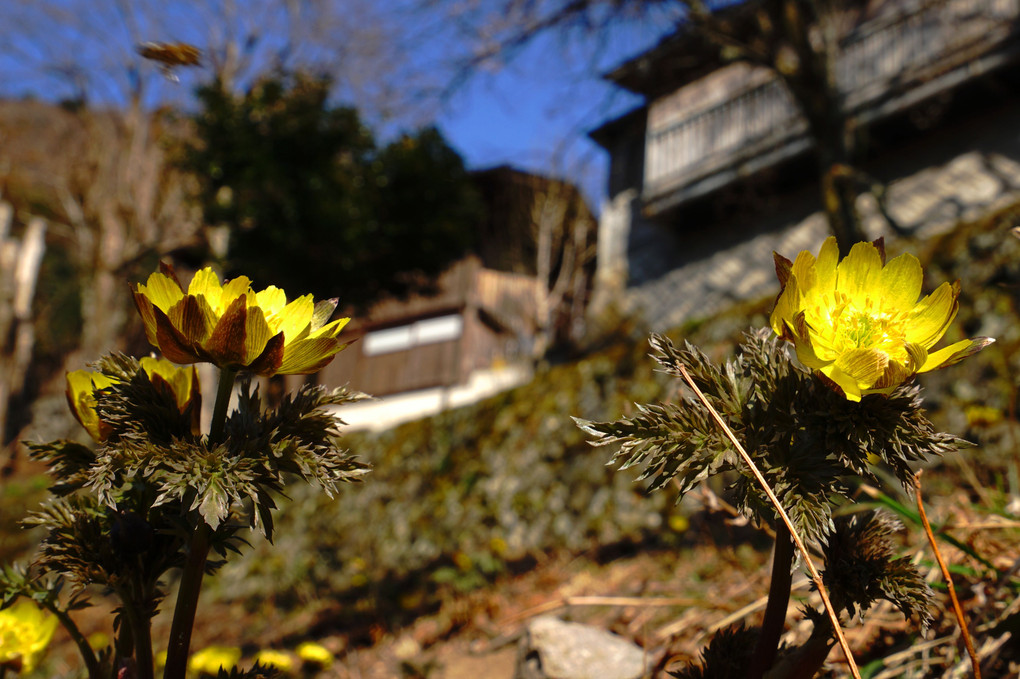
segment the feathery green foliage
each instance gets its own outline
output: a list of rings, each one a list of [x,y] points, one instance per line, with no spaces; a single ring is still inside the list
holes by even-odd
[[[677,679],[743,679],[759,632],[758,628],[747,628],[742,625],[722,630],[712,637],[708,645],[702,650],[700,665],[690,665],[669,674]]]
[[[785,346],[766,330],[749,331],[736,357],[718,366],[689,342],[681,349],[664,336],[652,335],[651,344],[663,372],[679,377],[681,364],[742,444],[781,501],[800,535],[818,540],[833,529],[832,508],[844,501],[850,490],[847,480],[853,475],[876,480],[868,455],[876,455],[889,465],[906,488],[910,482],[910,463],[957,449],[963,442],[951,435],[937,432],[922,412],[917,386],[902,386],[890,396],[870,395],[853,404],[792,363]],[[651,478],[650,490],[662,489],[675,479],[680,497],[713,475],[736,471],[732,488],[742,513],[756,521],[775,524],[775,510],[720,428],[693,393],[684,388],[677,403],[638,405],[638,415],[613,422],[576,421],[596,446],[620,444],[611,462],[624,469],[643,464],[641,478]]]
[[[862,613],[878,600],[889,600],[908,618],[919,619],[924,628],[930,626],[933,620],[931,611],[934,603],[934,594],[922,575],[907,557],[895,557],[895,549],[889,538],[892,534],[903,530],[903,525],[888,512],[868,511],[837,517],[834,530],[823,546],[826,567],[822,574],[823,581],[836,608],[844,610],[850,615]]]
[[[834,517],[835,509],[853,505],[853,478],[879,481],[871,465],[881,460],[906,489],[912,486],[911,464],[961,447],[963,440],[938,432],[924,414],[917,385],[900,385],[889,395],[871,393],[854,402],[821,379],[795,365],[785,346],[767,329],[749,331],[735,358],[717,365],[690,342],[679,348],[667,338],[653,334],[651,343],[662,371],[679,378],[686,373],[750,458],[802,540],[815,543],[826,557],[824,583],[836,608],[851,615],[864,611],[880,598],[891,601],[906,615],[930,624],[933,597],[922,576],[907,558],[895,558],[888,536],[901,526],[889,516],[874,513]],[[641,478],[649,480],[653,491],[675,482],[680,497],[714,475],[726,474],[738,509],[756,523],[776,526],[777,541],[770,596],[760,634],[741,629],[718,634],[706,650],[700,666],[688,668],[673,676],[689,679],[761,677],[772,667],[778,676],[810,676],[820,667],[832,643],[833,622],[817,611],[807,610],[815,631],[802,646],[785,652],[778,647],[789,593],[789,576],[793,552],[788,531],[766,491],[704,403],[685,384],[675,403],[638,405],[638,415],[609,423],[574,418],[594,446],[619,445],[610,463],[622,469],[642,465]],[[773,598],[784,602],[773,608]]]
[[[242,383],[234,413],[220,420],[224,436],[205,436],[196,431],[198,400],[190,394],[176,394],[170,380],[151,377],[136,359],[116,354],[98,361],[94,366],[110,385],[96,390],[94,377],[84,381],[94,387],[80,394],[69,378],[69,398],[77,412],[93,408],[102,426],[93,434],[99,442],[95,450],[69,440],[31,446],[31,456],[46,463],[54,479],[53,498],[26,519],[27,527],[41,527],[46,532],[30,568],[6,568],[0,578],[0,593],[6,601],[19,596],[31,597],[56,614],[78,644],[92,679],[113,675],[129,661],[139,667],[142,677],[152,677],[151,622],[166,594],[165,576],[172,569],[182,569],[181,591],[191,591],[190,606],[196,606],[202,573],[213,573],[224,564],[227,552],[239,552],[246,541],[240,532],[250,527],[273,539],[275,497],[292,477],[316,484],[332,497],[341,483],[357,481],[368,470],[341,446],[338,422],[331,409],[362,397],[344,390],[305,386],[273,408],[267,408],[248,381]],[[89,588],[97,586],[115,595],[120,602],[114,613],[115,645],[96,656],[67,613],[88,605]],[[169,647],[177,648],[175,676],[183,676],[194,610],[178,625],[183,599],[179,595]],[[216,402],[227,405],[236,373],[227,372]],[[266,668],[255,668],[241,676],[273,676]],[[60,597],[65,583],[71,583],[69,596]],[[211,550],[223,558],[206,559]],[[181,642],[176,630],[188,632]]]

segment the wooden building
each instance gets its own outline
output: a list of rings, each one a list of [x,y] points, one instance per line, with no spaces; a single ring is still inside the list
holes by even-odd
[[[437,387],[447,388],[466,383],[473,372],[513,361],[530,360],[531,344],[534,338],[534,312],[539,283],[536,277],[485,269],[476,255],[457,261],[436,280],[436,295],[417,294],[405,299],[388,299],[378,303],[365,313],[352,319],[342,335],[355,341],[318,375],[321,384],[348,384],[353,389],[377,396]]]
[[[549,348],[572,339],[583,320],[595,270],[594,251],[597,223],[576,187],[566,182],[502,166],[472,173],[486,208],[486,218],[479,224],[477,242],[471,254],[453,264],[435,280],[430,290],[404,298],[392,297],[378,302],[363,313],[354,314],[343,335],[355,341],[319,374],[318,381],[329,386],[344,384],[378,398],[428,389],[450,389],[467,384],[477,373],[509,365],[532,365]],[[556,219],[542,218],[551,213]]]
[[[817,246],[818,234],[790,236],[789,228],[806,220],[818,208],[817,169],[809,159],[814,146],[805,122],[784,84],[771,69],[738,61],[721,67],[696,31],[681,32],[606,74],[613,83],[645,98],[645,103],[591,132],[592,138],[610,153],[609,198],[601,209],[596,292],[600,299],[624,297],[625,305],[660,329],[714,309],[701,298],[723,299],[724,282],[715,282],[708,295],[691,280],[743,260],[727,281],[744,285],[747,294],[763,294],[756,271],[747,269],[748,257],[771,263],[769,251]],[[869,172],[889,183],[924,169],[938,154],[917,154],[919,144],[947,147],[956,140],[939,133],[951,105],[981,114],[997,104],[993,92],[1016,88],[1009,69],[1020,58],[1020,0],[882,0],[846,4],[834,75],[844,110],[868,141],[864,161]],[[752,23],[755,0],[725,10]],[[901,167],[904,153],[914,153],[918,164],[910,168]],[[717,253],[732,250],[732,256],[719,260]],[[760,280],[773,282],[770,272]]]

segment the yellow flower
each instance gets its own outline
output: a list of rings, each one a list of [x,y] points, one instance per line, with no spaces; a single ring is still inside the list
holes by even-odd
[[[70,409],[73,414],[95,441],[100,442],[104,441],[110,433],[110,426],[106,423],[100,421],[96,409],[97,402],[95,392],[116,384],[119,380],[94,371],[78,370],[66,374],[67,386],[65,392]]]
[[[978,405],[969,405],[963,410],[969,427],[974,427],[978,426],[985,427],[991,426],[997,424],[1003,420],[1004,414],[1000,409],[988,406]]]
[[[333,654],[322,645],[312,642],[303,642],[297,647],[296,652],[298,656],[303,662],[319,666],[324,669],[330,667],[334,659]]]
[[[189,406],[193,404],[191,412],[192,419],[191,424],[192,432],[197,434],[200,430],[201,404],[201,393],[200,384],[196,368],[192,366],[186,368],[176,365],[165,359],[160,359],[149,357],[143,357],[139,362],[141,366],[153,384],[168,390],[174,395],[179,411],[183,414]]]
[[[53,615],[45,611],[29,600],[21,599],[11,607],[0,611],[0,668],[10,666],[26,673],[34,669],[46,647],[51,641],[59,620]]]
[[[210,267],[196,273],[185,291],[171,268],[164,264],[159,272],[151,274],[145,285],[138,284],[134,295],[149,341],[171,361],[184,364],[206,361],[231,370],[244,368],[261,375],[314,373],[330,362],[336,354],[346,346],[336,337],[349,319],[345,318],[326,323],[337,305],[336,299],[314,303],[311,295],[302,296],[288,303],[284,291],[273,285],[257,293],[252,289],[248,278],[242,276],[222,284]]]
[[[199,674],[217,675],[221,667],[228,670],[236,665],[240,659],[242,654],[240,649],[235,647],[211,646],[194,653],[190,658],[188,664],[189,671]]]
[[[118,383],[119,379],[99,372],[86,370],[78,370],[66,374],[67,387],[65,392],[71,411],[96,442],[103,442],[109,435],[111,430],[108,424],[100,420],[96,411],[96,392]],[[193,366],[185,368],[175,365],[166,360],[147,357],[140,360],[141,367],[154,384],[170,390],[176,399],[179,410],[183,413],[191,403],[196,404],[192,411],[192,430],[197,433],[199,429],[200,408],[201,396],[197,372]]]
[[[265,649],[258,652],[254,657],[254,661],[264,667],[272,666],[283,672],[290,672],[294,666],[294,661],[291,655],[285,652],[271,649]]]
[[[87,637],[87,641],[90,647],[96,650],[101,650],[107,647],[110,643],[110,637],[105,633],[100,631],[92,634]]]
[[[959,283],[943,283],[934,292],[919,301],[923,273],[918,259],[906,253],[886,263],[882,242],[856,244],[842,261],[838,261],[837,241],[831,236],[823,245],[817,259],[810,252],[802,251],[793,263],[775,253],[776,267],[782,290],[771,316],[771,326],[778,336],[793,343],[800,362],[836,385],[849,400],[859,401],[864,393],[887,393],[917,374],[954,364],[995,341],[989,338],[965,339],[930,353],[930,349],[941,339],[958,311]]]

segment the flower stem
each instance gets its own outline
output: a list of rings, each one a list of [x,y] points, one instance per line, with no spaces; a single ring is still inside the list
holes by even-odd
[[[238,371],[235,369],[221,368],[215,404],[210,425],[209,442],[211,447],[222,442],[228,407],[233,390],[233,386]]]
[[[813,679],[819,672],[823,666],[835,641],[831,622],[827,620],[821,620],[815,623],[815,628],[808,640],[797,652],[794,658],[789,671],[784,675],[786,679]]]
[[[196,614],[201,585],[205,570],[205,565],[210,546],[211,529],[201,518],[188,546],[171,627],[167,652],[167,660],[164,672],[164,679],[185,679],[192,630]]]
[[[774,663],[785,622],[791,591],[792,574],[791,569],[794,550],[789,529],[781,521],[776,524],[776,537],[769,593],[760,634],[747,676],[751,679],[760,679]]]
[[[191,638],[207,558],[211,545],[212,529],[200,515],[187,549],[171,627],[164,673],[164,679],[185,679]],[[222,442],[229,403],[237,370],[221,368],[220,376],[208,440],[210,447]]]
[[[45,602],[44,606],[57,617],[59,621],[71,637],[78,648],[86,665],[89,679],[102,679],[101,667],[93,649],[76,625],[67,612],[61,609],[54,603]]]
[[[144,610],[142,603],[148,598],[141,592],[135,592],[135,596],[126,597],[121,595],[124,613],[131,631],[133,645],[137,679],[154,679],[154,666],[152,650],[151,625],[151,619]],[[142,572],[139,562],[138,573]]]

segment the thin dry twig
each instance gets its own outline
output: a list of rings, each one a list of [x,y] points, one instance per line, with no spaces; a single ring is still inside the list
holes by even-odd
[[[886,656],[883,661],[887,668],[875,675],[872,679],[897,679],[905,676],[905,672],[911,667],[918,668],[928,666],[929,662],[922,658],[911,661],[912,657],[929,652],[939,646],[951,643],[949,638],[944,637],[932,640],[918,642],[912,645],[906,650]]]
[[[926,534],[947,585],[948,590],[959,626],[962,633],[967,651],[970,657],[975,679],[981,679],[980,663],[973,644],[959,600],[957,596],[951,575],[943,559],[926,515],[923,504],[920,478],[924,470],[918,470],[914,476],[914,482],[918,511]]]
[[[639,597],[591,595],[589,596],[568,596],[545,602],[508,617],[502,621],[503,626],[509,624],[554,610],[574,606],[623,606],[646,607],[687,607],[699,605],[701,601],[696,599],[677,597]]]
[[[829,598],[819,573],[814,565],[809,551],[796,531],[784,508],[751,458],[725,422],[709,402],[685,368],[681,363],[679,369],[682,376],[732,443],[763,489],[774,506],[789,531],[794,542],[802,557],[820,596],[833,626],[838,641],[854,678],[862,679],[853,657],[852,652],[842,631],[838,616]]]
[[[765,608],[767,601],[767,596],[761,598],[743,607],[714,623],[696,637],[700,638],[714,633],[740,620],[753,613]],[[658,639],[665,639],[679,632],[683,627],[677,623],[672,623],[655,632]],[[791,592],[803,589],[810,581],[806,578],[791,584]]]

